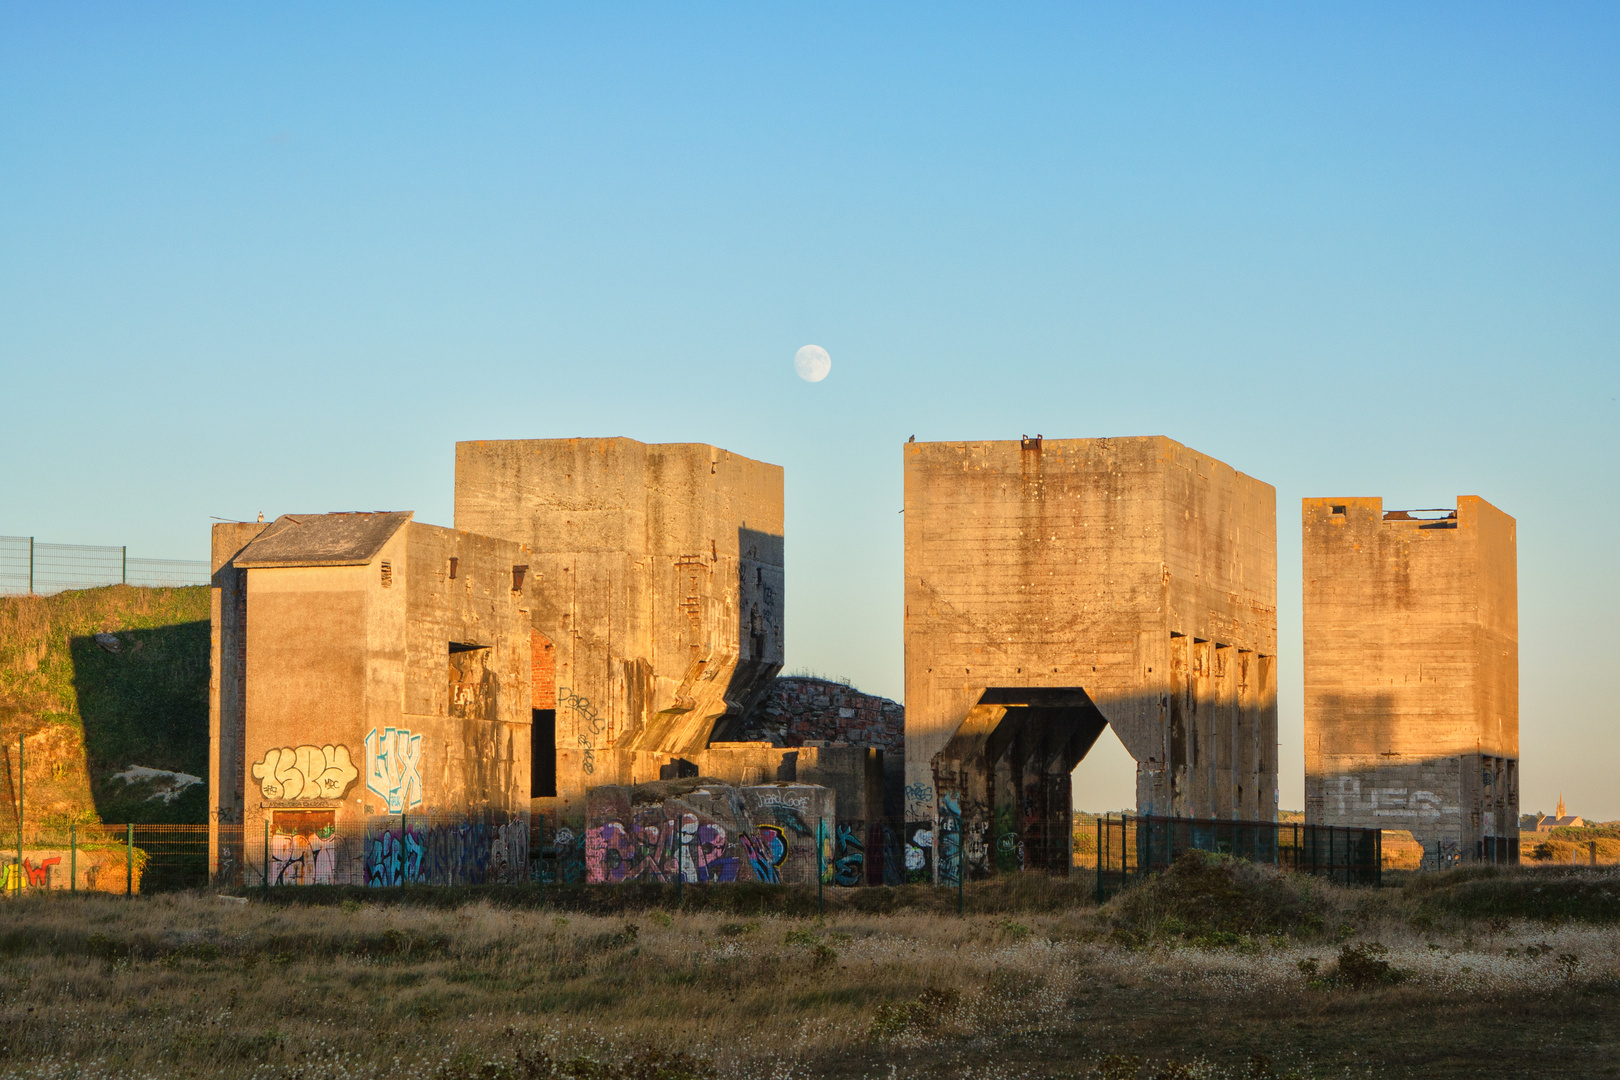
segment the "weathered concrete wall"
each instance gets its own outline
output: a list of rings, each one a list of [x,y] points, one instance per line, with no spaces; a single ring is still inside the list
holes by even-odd
[[[556,800],[536,800],[536,809],[581,825],[587,787],[657,780],[664,765],[703,750],[712,738],[728,738],[780,669],[783,643],[783,474],[780,468],[701,444],[653,445],[617,438],[466,442],[457,444],[456,527],[529,545],[535,586],[532,628],[553,645],[556,694]]]
[[[428,786],[449,812],[490,811],[501,817],[527,816],[530,802],[531,642],[527,616],[534,586],[525,573],[520,589],[514,589],[514,566],[528,565],[528,553],[514,543],[412,522],[406,530],[408,572],[405,577],[403,722],[407,728],[423,731],[436,782]],[[450,560],[456,560],[456,577],[449,577]]]
[[[224,792],[238,791],[246,839],[241,854],[250,880],[265,873],[260,832],[269,824],[271,876],[286,882],[418,882],[439,868],[452,880],[527,876],[531,651],[526,600],[513,569],[529,562],[521,545],[408,521],[362,559],[255,562],[255,546],[239,547],[217,567],[215,706],[217,737],[212,758]],[[216,555],[239,543],[239,535],[216,533]],[[399,832],[401,814],[418,818],[415,829]],[[473,826],[505,831],[493,838],[467,832]]]
[[[920,824],[936,818],[940,768],[963,807],[971,865],[973,843],[1054,864],[1065,858],[1070,833],[1068,774],[1107,722],[1138,762],[1138,808],[1145,813],[1270,819],[1275,811],[1275,567],[1275,495],[1272,487],[1166,438],[1143,438],[905,444],[906,817]],[[1020,824],[1020,804],[1034,807]]]
[[[246,606],[246,572],[234,568],[234,557],[266,528],[266,523],[216,523],[211,530],[211,640],[209,696],[210,716],[209,796],[210,800],[210,874],[218,873],[219,824],[241,824],[244,820],[246,760],[243,755],[245,738]]]
[[[746,881],[815,883],[817,871],[816,837],[822,837],[821,867],[831,874],[836,795],[818,786],[785,783],[736,787],[706,777],[687,780],[658,782],[637,786],[605,785],[589,789],[585,843],[586,880],[594,884],[639,881],[710,883]]]
[[[1480,498],[1464,496],[1450,517],[1387,512],[1378,498],[1304,499],[1302,506],[1304,595],[1306,806],[1307,821],[1409,830],[1427,849],[1470,859],[1486,854],[1486,843],[1500,838],[1516,849],[1518,814],[1518,666],[1515,520]]]

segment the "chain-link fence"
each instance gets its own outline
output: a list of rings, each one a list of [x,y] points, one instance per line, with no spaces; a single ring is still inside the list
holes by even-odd
[[[119,584],[156,587],[202,586],[209,583],[209,564],[203,560],[131,558],[126,547],[41,543],[30,537],[0,537],[0,594],[50,594],[68,590]]]

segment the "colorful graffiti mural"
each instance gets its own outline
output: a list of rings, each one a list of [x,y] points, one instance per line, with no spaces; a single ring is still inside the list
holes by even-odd
[[[25,850],[20,864],[13,853],[9,861],[0,864],[0,894],[14,894],[34,889],[125,892],[126,887],[138,892],[142,875],[142,858],[139,848],[133,874],[126,873],[126,854],[122,844],[115,847],[80,847],[75,852],[67,849]]]
[[[737,789],[726,785],[694,781],[687,790],[673,792],[665,785],[650,785],[648,791],[608,785],[590,790],[584,843],[586,880],[595,884],[637,881],[712,883],[739,881],[815,882],[818,865],[830,872],[834,824],[831,812],[834,796],[831,790],[810,785],[769,785]],[[823,856],[817,860],[816,835],[823,836]]]
[[[337,880],[338,838],[333,810],[297,810],[274,812],[269,854],[271,882],[278,885],[334,884]]]
[[[399,821],[375,823],[366,830],[363,851],[364,883],[374,887],[413,884],[447,885],[509,883],[529,879],[529,831],[527,821],[518,820],[499,824],[465,821],[415,823],[407,819],[402,829]]]
[[[865,883],[866,847],[863,828],[857,823],[838,823],[835,830],[836,834],[832,873],[832,883],[843,887],[854,887]]]

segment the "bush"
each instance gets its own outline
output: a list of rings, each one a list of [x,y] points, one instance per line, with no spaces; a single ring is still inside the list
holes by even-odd
[[[1168,937],[1213,947],[1239,945],[1244,939],[1279,934],[1309,935],[1319,933],[1326,924],[1326,907],[1311,879],[1227,856],[1187,850],[1168,870],[1118,895],[1104,910],[1114,927],[1116,936],[1134,944]]]
[[[1407,973],[1395,968],[1384,958],[1388,951],[1386,947],[1376,942],[1357,945],[1346,945],[1341,948],[1335,970],[1329,977],[1329,981],[1336,985],[1359,989],[1380,985],[1394,985],[1407,979]]]

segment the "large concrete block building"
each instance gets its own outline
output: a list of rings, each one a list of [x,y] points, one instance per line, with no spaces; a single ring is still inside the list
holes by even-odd
[[[522,545],[413,522],[409,513],[284,515],[270,523],[227,523],[214,527],[210,785],[215,870],[273,883],[434,881],[443,883],[511,879],[527,875],[531,723],[529,606],[534,589]]]
[[[1454,859],[1516,861],[1518,844],[1518,666],[1515,520],[1479,497],[1463,496],[1452,511],[1384,511],[1381,498],[1305,499],[1302,510],[1303,537],[1306,812],[1307,822],[1409,830],[1442,865]]]
[[[1274,821],[1276,804],[1276,606],[1274,488],[1165,437],[1047,440],[1038,437],[1009,441],[906,444],[903,448],[905,496],[906,817],[922,823],[962,814],[961,852],[973,874],[1029,866],[1065,871],[1070,863],[1070,772],[1109,724],[1138,763],[1137,796],[1140,813]],[[953,877],[953,849],[941,838],[938,872]]]
[[[461,442],[456,449],[455,521],[458,528],[527,545],[534,586],[529,614],[533,645],[534,807],[577,833],[585,818],[587,789],[600,785],[628,785],[693,773],[712,742],[740,739],[742,718],[767,690],[783,659],[783,469],[703,444],[652,445],[622,438]]]

